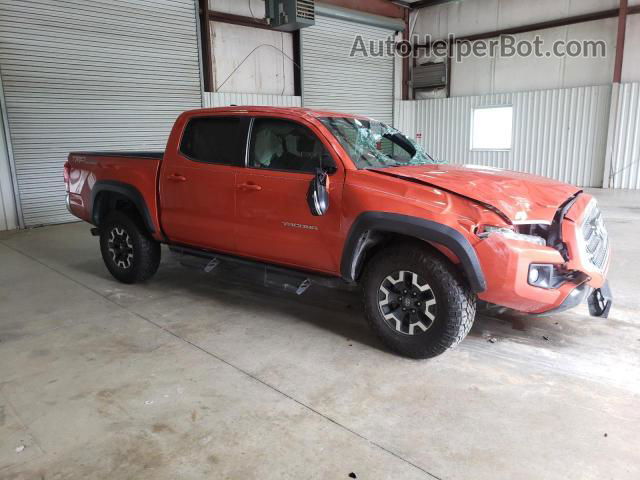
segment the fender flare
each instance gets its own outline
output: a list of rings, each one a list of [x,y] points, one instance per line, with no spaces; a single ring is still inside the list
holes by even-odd
[[[399,214],[382,212],[365,212],[358,216],[352,225],[344,247],[341,263],[341,274],[344,279],[350,282],[355,282],[365,253],[368,247],[375,242],[375,233],[396,233],[444,246],[453,252],[460,261],[463,270],[473,291],[479,294],[487,289],[485,277],[479,260],[475,250],[467,239],[458,231],[446,225],[429,220]]]
[[[91,204],[89,207],[92,223],[97,226],[99,222],[98,211],[94,208],[96,199],[101,192],[110,192],[117,193],[127,198],[134,204],[141,216],[144,222],[146,227],[151,234],[156,233],[156,228],[152,220],[148,207],[144,198],[137,188],[132,185],[122,182],[107,180],[102,180],[95,183],[91,193]]]

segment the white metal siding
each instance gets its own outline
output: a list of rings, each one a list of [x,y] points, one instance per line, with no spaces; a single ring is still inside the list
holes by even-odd
[[[640,83],[627,83],[620,85],[617,100],[617,108],[616,115],[613,121],[612,162],[610,176],[610,187],[618,188],[640,189]]]
[[[265,106],[288,107],[301,107],[301,97],[297,96],[268,95],[262,94],[238,93],[222,93],[216,92],[214,93],[204,93],[204,105],[206,108],[217,107],[222,107],[234,105],[249,106]]]
[[[361,35],[367,47],[370,40],[385,41],[393,32],[387,29],[316,15],[316,26],[301,29],[302,84],[302,101],[304,107],[322,109],[370,116],[389,124],[393,123],[394,79],[394,57],[385,55],[378,57],[369,56],[365,58],[361,55],[350,56],[356,36]]]
[[[595,86],[574,88],[429,100],[396,102],[396,127],[412,137],[422,134],[421,144],[436,158],[459,164],[478,164],[538,174],[581,186],[602,187],[611,86]],[[470,150],[472,110],[477,107],[513,105],[513,148],[509,151],[474,151]]]
[[[163,150],[173,120],[182,110],[201,107],[200,76],[195,4],[193,0],[57,0],[0,0],[0,62],[23,216],[27,226],[72,220],[65,210],[62,167],[69,151],[100,149],[140,150]]]

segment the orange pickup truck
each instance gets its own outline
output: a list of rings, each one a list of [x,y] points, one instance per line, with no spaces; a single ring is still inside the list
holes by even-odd
[[[532,314],[547,314],[571,308],[586,300],[593,315],[607,317],[612,299],[606,279],[610,256],[608,236],[596,200],[578,188],[544,178],[487,167],[446,165],[431,158],[419,145],[396,130],[370,118],[303,109],[259,107],[232,107],[187,111],[177,119],[164,152],[72,152],[64,168],[69,212],[94,225],[106,266],[115,278],[128,284],[148,280],[158,269],[162,244],[186,257],[203,259],[210,270],[220,262],[252,262],[267,271],[286,276],[300,295],[310,284],[361,286],[367,320],[385,344],[397,353],[416,358],[435,357],[460,342],[472,327],[478,301]]]

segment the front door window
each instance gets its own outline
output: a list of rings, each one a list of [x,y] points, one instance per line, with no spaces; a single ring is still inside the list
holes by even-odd
[[[304,173],[312,173],[321,167],[330,167],[333,163],[328,155],[321,141],[307,128],[299,124],[285,120],[275,119],[256,119],[253,129],[249,159],[249,167],[269,170]],[[322,161],[331,165],[321,165]]]

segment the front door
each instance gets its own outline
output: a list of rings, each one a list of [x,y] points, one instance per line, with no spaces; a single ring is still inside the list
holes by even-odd
[[[247,168],[236,176],[236,240],[239,252],[244,255],[274,263],[334,274],[339,272],[341,201],[345,170],[328,155],[326,147],[317,135],[306,126],[289,120],[265,118],[256,118],[252,129]],[[329,180],[330,206],[325,216],[313,216],[307,203],[308,190],[315,171],[321,164],[321,158],[325,167],[333,167]]]
[[[243,170],[246,136],[249,120],[243,117],[202,116],[191,119],[184,132],[179,152],[166,152],[160,175],[161,210],[163,230],[171,242],[231,253],[237,251],[234,237],[236,178],[239,171]]]

